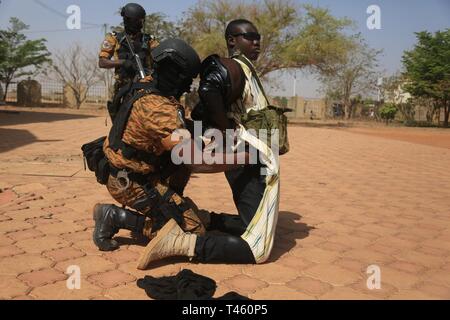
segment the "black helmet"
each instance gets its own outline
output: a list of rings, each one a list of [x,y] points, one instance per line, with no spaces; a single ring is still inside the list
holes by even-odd
[[[125,18],[134,19],[145,19],[146,15],[146,12],[144,8],[140,5],[136,3],[129,3],[123,7],[121,11],[121,16]]]
[[[200,71],[201,63],[200,59],[196,51],[189,45],[184,41],[179,39],[175,39],[171,38],[161,42],[159,46],[152,50],[152,58],[156,65],[168,59],[175,63],[180,69],[184,71],[184,75],[188,77],[193,78],[197,77]]]

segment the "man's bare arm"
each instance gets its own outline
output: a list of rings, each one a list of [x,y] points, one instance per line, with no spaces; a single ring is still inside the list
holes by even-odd
[[[104,58],[100,58],[99,61],[99,67],[105,69],[110,69],[117,68],[123,66],[125,60],[112,60]]]
[[[190,151],[191,157],[189,160],[189,164],[184,164],[194,173],[219,173],[228,171],[236,169],[241,167],[246,164],[250,164],[250,154],[247,152],[234,153],[232,163],[226,163],[230,161],[230,154],[222,153],[215,153],[214,158],[222,161],[218,161],[222,164],[208,164],[204,162],[205,156],[202,150],[198,149],[198,148],[192,139],[190,143],[191,153]],[[203,154],[202,155],[202,164],[195,164],[195,154],[199,153]],[[183,153],[181,149],[180,156],[183,157]]]
[[[193,173],[199,173],[208,174],[219,173],[234,170],[240,168],[245,164],[236,164],[238,163],[237,159],[245,158],[245,163],[248,164],[249,160],[249,153],[245,153],[241,155],[239,154],[234,154],[234,159],[233,164],[226,164],[225,161],[226,154],[216,154],[216,159],[223,156],[224,160],[224,164],[208,164],[204,163],[195,165],[186,165],[191,171]]]

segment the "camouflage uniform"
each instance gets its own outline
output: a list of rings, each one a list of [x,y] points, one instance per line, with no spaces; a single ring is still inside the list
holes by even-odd
[[[114,32],[107,34],[102,44],[101,49],[99,54],[99,58],[119,60],[122,59],[129,59],[130,55],[129,49],[123,44],[127,42],[121,33]],[[140,41],[133,40],[129,35],[130,41],[134,42],[135,52],[141,56],[145,54],[145,59],[143,59],[144,68],[148,69],[152,69],[152,61],[150,51],[155,48],[159,44],[154,37],[147,34],[140,34]],[[133,79],[128,75],[121,71],[121,68],[116,68],[115,71],[114,96],[118,92],[120,88]]]
[[[157,172],[149,163],[125,158],[119,148],[117,152],[110,148],[108,138],[104,145],[104,152],[111,165],[118,169],[125,169],[130,172],[146,175],[147,182],[145,186],[137,182],[131,182],[130,186],[124,190],[117,177],[110,176],[106,187],[114,199],[123,205],[132,208],[149,217],[145,224],[144,233],[150,239],[154,237],[156,231],[168,221],[164,216],[164,211],[180,208],[182,222],[181,227],[188,232],[202,234],[206,231],[198,216],[199,210],[191,200],[182,196],[184,190],[190,178],[190,171],[184,166],[180,166],[166,179],[161,178],[161,172]],[[176,143],[171,141],[171,134],[177,129],[182,127],[178,117],[178,109],[184,107],[174,98],[168,98],[157,95],[151,94],[143,97],[134,103],[122,140],[127,144],[138,150],[146,151],[160,157],[172,150]],[[172,193],[168,201],[173,207],[166,207],[158,205],[154,206],[149,203],[140,201],[148,196],[146,190],[150,186],[162,196],[168,192]]]

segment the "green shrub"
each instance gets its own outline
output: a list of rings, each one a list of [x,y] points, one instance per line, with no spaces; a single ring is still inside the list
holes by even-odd
[[[396,104],[385,104],[379,111],[380,115],[382,119],[386,120],[386,124],[390,123],[388,122],[394,120],[396,115],[398,111],[398,108],[394,105]]]

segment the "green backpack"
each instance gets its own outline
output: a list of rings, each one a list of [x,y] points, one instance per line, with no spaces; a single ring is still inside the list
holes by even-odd
[[[271,140],[271,130],[278,130],[279,134],[279,154],[283,155],[289,152],[290,148],[288,137],[288,120],[285,113],[294,111],[292,109],[286,108],[282,108],[270,105],[266,108],[258,111],[252,110],[245,114],[241,115],[241,124],[248,130],[254,129],[257,133],[261,129],[267,130],[267,142],[270,148]],[[266,94],[254,67],[244,56],[240,55],[235,58],[246,64],[250,69],[266,99],[268,101]]]
[[[245,128],[249,130],[253,129],[257,132],[261,129],[267,129],[267,143],[270,148],[271,140],[271,130],[278,130],[279,136],[279,154],[283,155],[289,152],[290,148],[288,138],[288,134],[287,130],[288,122],[285,112],[288,112],[289,110],[284,109],[274,106],[269,106],[264,109],[259,111],[251,110],[247,113],[242,115],[241,121]]]

